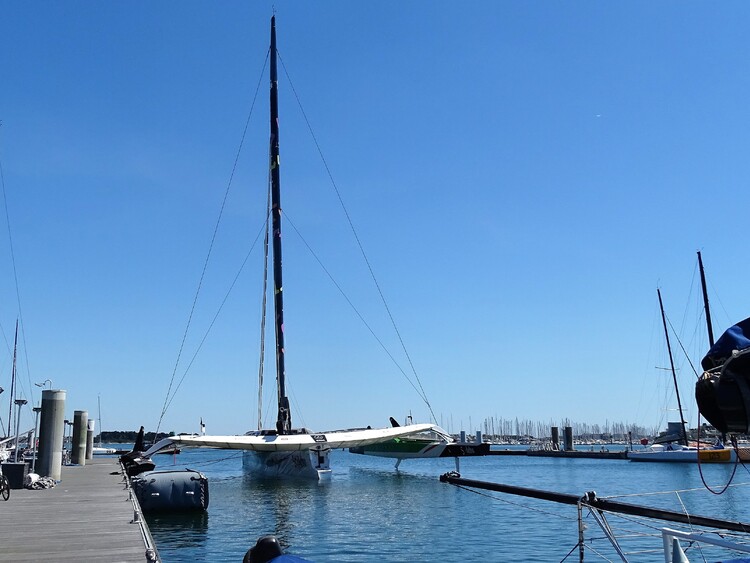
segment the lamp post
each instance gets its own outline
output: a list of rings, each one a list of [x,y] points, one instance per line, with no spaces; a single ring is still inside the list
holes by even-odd
[[[14,462],[18,462],[18,455],[20,447],[19,441],[20,423],[20,410],[21,406],[27,404],[27,400],[23,399],[17,399],[13,402],[17,405],[16,422],[16,432],[15,443]]]
[[[32,473],[35,469],[35,467],[37,456],[37,448],[38,438],[37,433],[38,427],[39,413],[42,411],[41,406],[32,408],[35,415],[35,422],[33,444]]]
[[[50,390],[52,387],[52,382],[50,379],[46,379],[45,381],[39,383],[35,383],[34,385],[41,388],[45,388],[46,384],[49,384]]]

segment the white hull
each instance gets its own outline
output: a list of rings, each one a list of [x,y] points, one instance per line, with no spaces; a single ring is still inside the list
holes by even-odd
[[[366,449],[363,453],[370,456],[403,459],[441,458],[448,444],[437,442],[426,444],[422,449],[417,451],[387,450],[374,450]]]
[[[642,450],[628,452],[628,460],[640,462],[667,462],[698,463],[700,454],[700,463],[731,463],[736,461],[736,452],[728,448],[701,448],[699,451],[697,447],[676,445],[671,447],[660,445],[654,445]]]
[[[148,458],[162,450],[169,447],[206,447],[218,449],[245,450],[243,465],[248,471],[260,477],[279,478],[289,478],[326,479],[330,477],[329,454],[332,449],[359,447],[390,441],[396,438],[424,432],[432,428],[431,424],[414,424],[406,426],[375,429],[370,428],[320,433],[298,433],[285,435],[256,433],[236,436],[204,436],[180,435],[166,438],[156,443],[144,453],[143,457]]]
[[[307,451],[269,452],[243,451],[243,470],[254,477],[266,479],[275,479],[279,478],[296,479],[329,480],[332,472],[329,463],[329,456],[330,450]]]
[[[369,428],[319,433],[301,433],[281,435],[275,434],[254,434],[226,436],[205,436],[177,435],[160,440],[144,453],[144,457],[149,457],[159,451],[172,445],[183,447],[206,447],[220,449],[234,449],[264,452],[280,452],[303,451],[322,448],[335,449],[364,446],[387,441],[397,437],[410,435],[431,429],[434,425],[426,424],[415,424],[401,427],[373,429]]]

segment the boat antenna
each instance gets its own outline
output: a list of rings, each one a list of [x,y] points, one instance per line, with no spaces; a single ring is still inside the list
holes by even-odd
[[[708,299],[707,288],[701,252],[697,251],[700,275],[706,319],[710,347],[714,347],[714,338],[710,313],[709,301]]]
[[[284,339],[283,324],[283,296],[281,228],[280,178],[279,169],[280,162],[279,151],[278,94],[277,60],[275,16],[271,17],[270,72],[270,163],[272,209],[272,234],[275,324],[278,409],[276,428],[279,434],[291,434],[291,415],[285,387]]]
[[[677,380],[673,359],[665,314],[660,289],[657,288],[657,292],[666,340],[672,375],[675,388],[682,431],[682,441],[687,447],[688,443],[685,424]]]

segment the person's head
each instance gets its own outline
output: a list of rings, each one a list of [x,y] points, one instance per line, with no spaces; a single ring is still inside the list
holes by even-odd
[[[283,552],[277,538],[271,534],[266,536],[263,536],[258,539],[255,546],[248,550],[243,559],[243,563],[265,563],[283,554]]]

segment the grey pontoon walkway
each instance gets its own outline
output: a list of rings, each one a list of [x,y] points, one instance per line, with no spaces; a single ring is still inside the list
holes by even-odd
[[[117,458],[100,458],[87,461],[85,466],[66,466],[62,468],[61,481],[54,488],[43,490],[12,489],[9,501],[0,501],[0,561],[115,562],[142,563],[149,560],[146,556],[146,537],[151,540],[146,524],[131,523],[134,519],[134,508]]]

